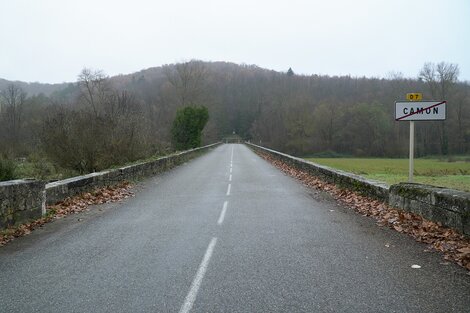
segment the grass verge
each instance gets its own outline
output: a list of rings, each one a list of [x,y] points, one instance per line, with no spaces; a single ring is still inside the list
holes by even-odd
[[[334,168],[357,174],[369,178],[385,182],[391,185],[396,183],[408,181],[408,159],[390,159],[368,158],[308,158],[307,160]],[[416,159],[415,163],[414,178],[415,182],[420,183],[466,191],[470,192],[470,162],[461,161],[449,162],[436,159]]]

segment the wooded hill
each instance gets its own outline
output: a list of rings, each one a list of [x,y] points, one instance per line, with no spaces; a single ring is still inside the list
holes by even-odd
[[[470,153],[470,85],[458,81],[458,67],[452,64],[425,64],[419,78],[408,79],[396,74],[387,79],[345,76],[297,75],[291,71],[284,73],[263,69],[253,65],[239,65],[231,63],[192,61],[147,69],[133,74],[107,77],[102,72],[84,69],[75,84],[43,85],[43,92],[35,83],[34,96],[28,97],[24,92],[24,85],[16,84],[4,86],[0,99],[0,154],[16,157],[38,154],[43,155],[64,167],[83,172],[96,170],[171,150],[170,130],[177,108],[190,105],[202,105],[208,107],[210,119],[204,131],[204,143],[213,142],[233,132],[253,142],[295,155],[306,155],[327,151],[348,155],[397,157],[406,156],[408,144],[408,123],[394,121],[394,101],[403,100],[407,92],[422,92],[425,99],[448,100],[447,120],[443,122],[417,122],[417,155],[466,154]]]

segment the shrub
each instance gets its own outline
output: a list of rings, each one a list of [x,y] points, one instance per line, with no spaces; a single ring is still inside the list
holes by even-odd
[[[172,137],[174,146],[178,150],[184,150],[199,147],[201,144],[201,140],[202,132],[209,118],[208,108],[201,106],[189,106],[178,109],[172,128]]]
[[[5,158],[0,156],[0,181],[4,181],[11,180],[15,179],[15,175],[16,165],[11,159]]]

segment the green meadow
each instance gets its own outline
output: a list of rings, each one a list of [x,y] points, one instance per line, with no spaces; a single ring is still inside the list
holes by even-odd
[[[363,158],[307,158],[307,160],[320,164],[360,175],[364,177],[392,184],[408,181],[408,159]],[[451,162],[443,160],[442,159],[415,159],[414,178],[414,182],[450,188],[467,191],[470,191],[470,162],[468,158],[463,158],[457,159]]]

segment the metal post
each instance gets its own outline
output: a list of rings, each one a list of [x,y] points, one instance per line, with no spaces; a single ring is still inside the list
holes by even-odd
[[[414,162],[414,121],[410,121],[410,129],[409,148],[409,177],[408,181],[411,183],[413,182]]]

